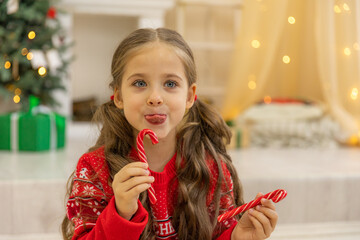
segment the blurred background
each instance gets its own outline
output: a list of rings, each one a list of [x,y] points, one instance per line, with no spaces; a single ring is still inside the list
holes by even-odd
[[[61,239],[59,226],[65,214],[65,185],[79,158],[95,142],[99,128],[90,122],[96,107],[109,100],[112,93],[108,85],[111,80],[110,67],[113,53],[122,39],[135,29],[145,27],[168,27],[181,33],[194,52],[198,71],[198,97],[212,105],[220,112],[231,128],[234,135],[228,149],[244,186],[245,201],[251,201],[259,191],[265,193],[281,188],[288,190],[288,197],[276,205],[280,216],[278,227],[270,239],[335,239],[340,240],[360,239],[360,207],[358,203],[360,184],[360,1],[354,0],[112,0],[64,0],[60,1],[38,0],[0,0],[0,191],[3,197],[0,206],[0,239]]]

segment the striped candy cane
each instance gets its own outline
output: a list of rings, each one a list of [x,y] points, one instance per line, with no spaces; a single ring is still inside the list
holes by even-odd
[[[263,198],[272,200],[275,203],[279,202],[287,196],[287,192],[286,191],[282,189],[279,189],[272,192],[266,194],[250,202],[240,206],[225,213],[219,216],[218,217],[218,222],[221,222],[232,217],[241,213],[251,208],[255,207],[260,204],[261,199]]]
[[[145,135],[149,135],[150,138],[153,144],[157,144],[158,142],[158,140],[155,134],[152,130],[148,129],[144,129],[138,134],[137,139],[137,145],[138,153],[139,157],[142,162],[147,163],[147,159],[145,153],[143,142]],[[150,201],[153,204],[155,204],[157,200],[155,194],[155,192],[152,186],[152,184],[148,190],[148,193]]]

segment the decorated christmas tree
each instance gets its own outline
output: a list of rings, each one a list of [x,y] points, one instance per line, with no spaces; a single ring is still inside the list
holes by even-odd
[[[62,27],[59,18],[60,12],[55,6],[55,2],[48,0],[0,0],[0,99],[11,100],[22,106],[22,111],[0,113],[0,150],[27,151],[41,151],[53,149],[62,149],[65,145],[65,135],[66,117],[53,112],[49,107],[59,105],[54,98],[54,90],[65,90],[63,82],[70,59],[65,58],[69,44],[65,43],[65,32]]]
[[[0,94],[4,100],[11,98],[16,103],[21,104],[23,110],[28,112],[29,106],[29,98],[36,96],[42,105],[53,106],[59,105],[53,97],[54,90],[64,89],[63,82],[70,59],[66,59],[66,52],[70,45],[65,43],[65,33],[59,20],[59,15],[63,13],[55,7],[55,1],[45,0],[0,0]]]

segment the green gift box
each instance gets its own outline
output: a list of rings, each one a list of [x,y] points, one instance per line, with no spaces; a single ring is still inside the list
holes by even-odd
[[[5,115],[0,115],[0,150],[11,150],[11,114],[7,114]]]
[[[24,113],[20,112],[2,115],[0,115],[0,137],[0,150],[8,150],[31,151],[43,151],[53,149],[59,149],[64,148],[65,144],[66,118],[58,114],[48,111],[31,111],[33,112]],[[37,110],[37,108],[33,109]]]

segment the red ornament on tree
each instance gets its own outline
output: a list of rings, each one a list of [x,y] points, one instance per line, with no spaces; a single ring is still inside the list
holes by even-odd
[[[50,7],[48,10],[47,15],[47,17],[52,19],[55,18],[56,14],[56,9],[54,7]]]

